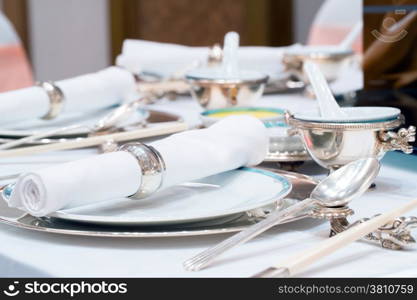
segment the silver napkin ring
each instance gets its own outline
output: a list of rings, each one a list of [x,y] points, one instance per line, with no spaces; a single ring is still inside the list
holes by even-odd
[[[140,167],[142,173],[142,177],[141,184],[137,192],[129,197],[138,199],[143,198],[155,192],[162,186],[164,173],[166,169],[164,160],[161,155],[156,149],[151,146],[140,143],[128,143],[119,147],[118,151],[126,151],[133,155],[136,159]]]
[[[52,82],[50,81],[46,81],[44,82],[40,82],[36,83],[36,85],[44,89],[48,96],[50,101],[50,106],[49,111],[41,118],[45,120],[50,120],[56,118],[61,112],[63,108],[65,98],[63,93],[61,89]]]

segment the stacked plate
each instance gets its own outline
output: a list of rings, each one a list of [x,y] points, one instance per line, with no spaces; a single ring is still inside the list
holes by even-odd
[[[92,132],[88,128],[93,126],[98,121],[111,112],[116,107],[110,107],[105,109],[86,114],[65,114],[52,120],[43,120],[39,119],[20,122],[15,122],[11,124],[2,124],[0,128],[0,143],[5,143],[17,139],[32,135],[59,129],[65,127],[72,126],[75,124],[83,124],[85,127],[69,130],[64,133],[32,142],[31,144],[47,144],[65,141],[73,139],[86,137]],[[132,130],[136,128],[139,128],[145,124],[149,125],[180,121],[182,120],[180,116],[170,113],[153,110],[138,110],[137,116],[137,120],[132,120],[131,125],[126,125],[122,128],[118,128],[118,131]]]
[[[5,201],[0,201],[0,222],[19,227],[33,230],[64,234],[92,236],[131,237],[158,237],[181,236],[213,234],[238,231],[255,223],[264,217],[272,210],[285,208],[299,200],[306,199],[316,184],[314,180],[301,174],[257,168],[242,168],[212,176],[193,182],[186,183],[169,188],[145,199],[135,200],[128,198],[116,199],[74,208],[60,210],[47,217],[41,218],[36,218],[18,210],[6,206]],[[2,197],[8,197],[8,193],[3,188]],[[301,215],[289,221],[294,221],[306,216]]]
[[[268,129],[270,138],[270,146],[268,154],[265,160],[267,162],[276,162],[280,163],[291,162],[301,162],[311,160],[299,136],[290,136],[288,132],[290,128],[284,121],[285,110],[277,108],[257,107],[231,107],[233,108],[228,108],[208,110],[201,113],[201,118],[204,126],[208,127],[222,118],[232,115],[247,114],[259,118],[265,125]]]

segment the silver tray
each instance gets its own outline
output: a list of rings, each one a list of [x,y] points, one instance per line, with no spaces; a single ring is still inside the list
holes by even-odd
[[[266,208],[261,211],[253,211],[240,215],[230,217],[214,221],[177,226],[146,226],[141,227],[123,226],[95,226],[60,220],[52,218],[37,218],[16,209],[7,207],[6,202],[0,201],[0,223],[20,228],[37,231],[60,234],[84,236],[107,237],[142,238],[161,237],[169,237],[192,236],[218,234],[235,232],[240,231],[257,222],[267,216],[268,211],[275,208]],[[282,209],[289,203],[307,198],[316,185],[316,181],[310,177],[302,174],[267,168],[263,168],[269,171],[275,172],[288,178],[291,182],[293,186],[293,190],[282,203],[277,203],[276,209]],[[307,215],[302,214],[286,222],[292,222],[307,217]]]
[[[306,87],[305,83],[303,81],[299,80],[290,74],[285,74],[287,75],[280,78],[270,78],[267,83],[264,90],[264,94],[274,94],[295,93],[301,93]]]
[[[268,153],[263,162],[302,162],[311,160],[311,158],[306,150],[300,137],[298,136],[287,136],[283,137],[271,137],[269,147]]]

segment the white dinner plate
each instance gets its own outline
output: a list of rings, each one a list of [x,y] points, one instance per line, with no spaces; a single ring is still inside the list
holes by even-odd
[[[0,136],[5,137],[23,137],[48,131],[76,124],[81,124],[89,126],[93,125],[100,119],[111,112],[111,111],[117,107],[115,106],[86,114],[65,114],[52,120],[46,120],[36,119],[18,122],[14,122],[9,124],[0,124]],[[150,114],[149,118],[147,119],[150,123],[157,122],[155,123],[174,121],[180,120],[180,117],[176,115],[168,113],[149,110],[138,110],[138,113],[136,117],[138,122],[142,120]],[[84,128],[78,128],[58,135],[59,137],[78,136],[86,136],[91,131],[86,127]],[[133,118],[132,123],[137,122]]]
[[[89,113],[82,113],[84,114],[76,113],[68,113],[60,115],[56,118],[51,120],[35,119],[26,120],[15,122],[0,124],[0,136],[25,136],[34,134],[67,126],[75,124],[84,124],[88,126],[92,125],[99,119],[109,112],[111,108],[107,108],[96,111]],[[66,135],[88,134],[88,128],[82,128],[80,129],[76,129],[75,131],[67,132]]]
[[[254,168],[241,168],[197,180],[193,185],[189,183],[168,188],[145,199],[135,200],[127,198],[116,199],[69,209],[65,209],[55,212],[51,217],[73,221],[105,225],[163,225],[199,222],[239,214],[275,203],[285,197],[291,190],[291,183],[283,176],[267,171]]]

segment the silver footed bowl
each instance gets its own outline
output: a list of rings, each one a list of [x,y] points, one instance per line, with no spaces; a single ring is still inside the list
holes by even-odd
[[[413,149],[409,143],[415,141],[416,128],[413,126],[392,131],[404,124],[404,119],[402,115],[387,120],[372,122],[318,122],[298,119],[289,113],[285,116],[288,124],[296,129],[296,134],[300,135],[307,150],[313,160],[323,167],[331,170],[335,170],[351,162],[362,158],[371,157],[381,159],[387,151],[400,150],[407,154],[412,153]]]
[[[204,109],[215,109],[236,106],[253,106],[256,101],[262,96],[265,85],[268,80],[268,76],[264,76],[251,80],[229,80],[194,77],[187,74],[186,79],[190,86],[190,90],[192,95]]]
[[[323,73],[327,81],[332,81],[336,80],[342,68],[349,58],[352,58],[354,53],[352,50],[344,50],[346,51],[332,52],[326,52],[314,51],[302,53],[303,52],[291,51],[285,52],[283,55],[282,61],[287,71],[292,73],[303,81],[303,82],[308,83],[308,80],[306,76],[303,71],[303,63],[308,60],[313,62],[318,65],[320,69]]]

